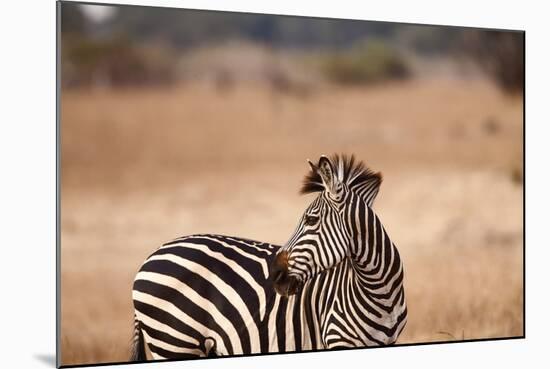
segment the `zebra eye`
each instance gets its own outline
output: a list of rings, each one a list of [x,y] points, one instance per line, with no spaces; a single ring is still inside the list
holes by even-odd
[[[318,216],[308,215],[305,218],[305,224],[311,226],[317,224],[318,220],[319,222],[319,218]]]

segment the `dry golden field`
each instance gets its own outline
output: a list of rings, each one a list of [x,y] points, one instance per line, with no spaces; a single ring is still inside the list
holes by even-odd
[[[312,196],[298,196],[299,183],[308,169],[305,159],[335,152],[352,153],[385,176],[375,208],[404,259],[409,321],[398,342],[403,343],[513,336],[523,335],[523,275],[522,98],[505,96],[484,81],[464,81],[448,79],[404,82],[365,88],[340,88],[323,85],[306,95],[283,94],[258,84],[239,84],[225,91],[204,83],[183,84],[173,88],[124,90],[65,90],[62,96],[61,267],[61,351],[63,364],[124,361],[128,358],[133,321],[131,290],[133,278],[142,261],[160,244],[177,236],[202,232],[236,235],[283,245]]]

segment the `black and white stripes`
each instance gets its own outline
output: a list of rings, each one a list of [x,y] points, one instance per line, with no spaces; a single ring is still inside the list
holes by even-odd
[[[398,253],[371,207],[380,185],[381,176],[354,162],[353,158],[335,157],[331,158],[321,157],[317,165],[310,163],[312,171],[306,178],[302,192],[320,192],[302,217],[294,234],[284,247],[239,238],[216,235],[199,235],[184,237],[165,244],[147,259],[136,276],[133,289],[135,312],[135,327],[133,360],[144,360],[144,347],[146,343],[153,358],[184,358],[212,355],[232,355],[267,352],[279,352],[389,344],[394,343],[406,322],[406,307],[403,286],[403,267]]]

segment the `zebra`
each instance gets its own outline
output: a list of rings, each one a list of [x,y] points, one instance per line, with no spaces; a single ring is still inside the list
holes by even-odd
[[[321,155],[317,165],[308,160],[311,170],[305,177],[301,190],[302,194],[319,193],[300,218],[297,228],[284,246],[235,237],[206,234],[181,237],[163,245],[147,258],[137,274],[133,283],[134,321],[134,336],[131,361],[146,361],[145,344],[154,359],[182,359],[212,356],[226,356],[275,352],[289,352],[388,345],[395,343],[406,324],[407,310],[405,297],[403,264],[398,252],[372,208],[382,180],[381,174],[372,171],[352,156],[334,155],[330,158]]]

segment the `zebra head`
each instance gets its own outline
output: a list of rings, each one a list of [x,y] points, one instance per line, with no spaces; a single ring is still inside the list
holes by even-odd
[[[304,212],[294,233],[289,240],[277,253],[272,263],[270,272],[275,290],[284,297],[297,293],[305,282],[314,276],[335,266],[348,256],[356,246],[355,240],[359,225],[357,208],[370,206],[378,192],[381,181],[381,175],[371,171],[361,163],[356,164],[353,156],[349,157],[335,155],[330,159],[322,155],[317,164],[308,161],[312,171],[305,178],[301,194],[320,192]]]

